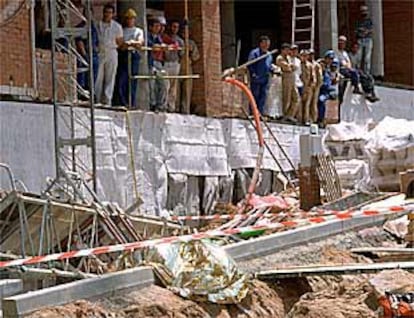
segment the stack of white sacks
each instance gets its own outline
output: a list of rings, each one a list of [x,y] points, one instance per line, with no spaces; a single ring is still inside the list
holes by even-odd
[[[414,121],[409,121],[405,119],[398,119],[386,117],[372,130],[367,134],[365,148],[369,158],[371,181],[373,185],[381,190],[388,191],[399,191],[399,173],[410,169],[414,168]]]
[[[344,188],[363,190],[399,191],[399,173],[414,167],[414,121],[386,117],[376,125],[370,122],[363,126],[352,123],[342,122],[339,124],[329,126],[324,137],[324,143],[326,150],[334,157],[337,170]]]

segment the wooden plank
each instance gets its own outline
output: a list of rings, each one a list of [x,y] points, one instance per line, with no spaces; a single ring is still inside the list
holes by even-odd
[[[383,263],[358,264],[323,266],[325,265],[317,266],[312,266],[294,267],[282,269],[277,269],[259,272],[255,274],[256,278],[266,281],[270,281],[283,278],[330,275],[347,275],[352,274],[373,273],[385,270],[402,269],[410,271],[414,271],[414,262],[387,262]]]

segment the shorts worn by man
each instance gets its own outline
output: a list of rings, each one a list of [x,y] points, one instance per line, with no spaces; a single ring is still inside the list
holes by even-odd
[[[266,36],[260,36],[259,40],[259,44],[257,48],[253,49],[250,53],[248,59],[250,61],[260,57],[268,53],[267,57],[266,57],[248,66],[249,71],[250,75],[251,84],[251,89],[260,113],[263,114],[265,106],[268,87],[269,83],[269,79],[270,73],[272,69],[272,56],[268,54],[269,49],[270,45],[270,39]]]
[[[103,13],[103,19],[97,23],[97,30],[99,42],[99,65],[95,89],[97,102],[102,104],[111,105],[112,101],[118,62],[118,56],[117,49],[123,42],[123,30],[120,24],[113,20],[114,10],[115,10],[113,6],[109,4],[104,6]]]

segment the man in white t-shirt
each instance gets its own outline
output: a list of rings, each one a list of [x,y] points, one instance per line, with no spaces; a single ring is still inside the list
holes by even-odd
[[[136,76],[139,72],[140,52],[138,51],[144,42],[144,33],[142,29],[135,26],[137,13],[132,9],[128,9],[125,13],[124,17],[125,19],[125,25],[123,29],[123,38],[124,42],[120,48],[119,54],[118,79],[118,93],[121,105],[126,106],[131,106],[132,108],[136,108],[136,96],[138,79],[136,79],[129,81],[129,69],[128,54],[130,54],[131,69],[130,70],[132,76]],[[131,88],[131,92],[129,92],[129,88]]]
[[[103,19],[97,23],[97,28],[99,43],[99,65],[97,78],[95,88],[97,102],[102,104],[111,105],[117,69],[118,63],[118,57],[117,48],[123,44],[123,31],[121,25],[115,21],[113,19],[115,8],[110,4],[104,5],[103,14]]]

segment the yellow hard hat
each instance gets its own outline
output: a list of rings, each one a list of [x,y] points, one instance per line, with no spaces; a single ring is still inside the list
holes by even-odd
[[[136,11],[131,8],[127,10],[124,15],[125,18],[136,18],[137,16]]]

